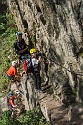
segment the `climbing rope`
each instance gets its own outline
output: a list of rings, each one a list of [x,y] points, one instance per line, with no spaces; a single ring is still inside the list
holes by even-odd
[[[69,72],[71,72],[71,73],[76,75],[83,76],[83,75],[82,71],[81,73],[76,73],[73,71],[72,71],[65,67],[60,65],[60,64],[50,59],[47,59],[43,54],[42,57],[46,59],[46,60],[54,63],[58,65],[63,68]]]

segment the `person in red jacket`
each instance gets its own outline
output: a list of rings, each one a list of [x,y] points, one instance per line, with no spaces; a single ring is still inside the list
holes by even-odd
[[[10,67],[7,72],[8,78],[10,80],[16,84],[16,88],[18,89],[17,83],[16,80],[18,80],[22,77],[21,76],[20,74],[17,74],[17,65],[18,65],[17,61],[13,60],[15,61],[12,61],[12,65]]]
[[[21,111],[18,107],[17,109],[17,106],[14,102],[17,97],[18,96],[14,95],[14,93],[10,93],[10,96],[8,100],[8,104],[9,108],[12,112],[12,115],[14,115],[14,111],[16,110],[18,115],[19,115]]]

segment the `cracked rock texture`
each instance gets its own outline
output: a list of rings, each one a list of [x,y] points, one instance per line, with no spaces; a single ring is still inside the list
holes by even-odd
[[[14,16],[15,21],[17,26],[19,30],[23,32],[23,36],[26,41],[27,42],[32,45],[31,43],[33,43],[36,48],[43,53],[43,60],[41,68],[41,74],[44,81],[45,82],[52,86],[51,92],[53,93],[54,97],[58,96],[61,101],[65,103],[69,104],[74,101],[79,101],[80,103],[83,99],[83,76],[78,75],[83,73],[83,29],[82,31],[83,25],[83,1],[81,0],[31,0],[7,0],[10,10]]]

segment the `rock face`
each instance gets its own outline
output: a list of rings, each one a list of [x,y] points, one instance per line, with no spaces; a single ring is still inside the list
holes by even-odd
[[[34,45],[42,54],[43,52],[43,60],[41,68],[41,74],[43,78],[44,82],[45,82],[51,85],[53,90],[52,91],[55,97],[57,95],[59,96],[60,100],[64,102],[68,100],[71,103],[69,100],[74,99],[72,100],[82,101],[83,83],[83,54],[83,30],[82,32],[83,24],[83,1],[81,0],[47,0],[7,0],[8,4],[11,11],[14,16],[15,21],[18,28],[20,30],[24,33],[24,38],[30,45],[32,41]],[[71,98],[70,95],[74,95]],[[69,87],[71,89],[68,89],[68,85]],[[67,91],[70,90],[69,92]]]
[[[0,92],[0,117],[2,113],[3,112],[7,110],[8,110],[7,99],[6,95],[4,98]]]

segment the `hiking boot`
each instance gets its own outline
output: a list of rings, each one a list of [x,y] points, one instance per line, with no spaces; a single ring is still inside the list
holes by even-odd
[[[36,90],[35,88],[35,92],[38,92],[37,88]]]
[[[21,90],[17,90],[16,93],[19,95],[24,94]]]
[[[37,91],[40,93],[44,93],[43,92],[41,89]]]

